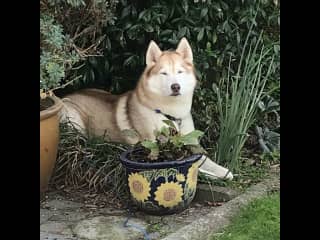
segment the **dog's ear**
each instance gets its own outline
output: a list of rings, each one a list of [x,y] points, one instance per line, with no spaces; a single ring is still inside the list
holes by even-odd
[[[148,65],[152,65],[157,62],[162,53],[162,52],[158,46],[155,42],[151,40],[151,41],[148,47],[146,55],[146,64]]]
[[[177,52],[187,61],[191,63],[193,62],[193,55],[192,50],[186,38],[182,38],[179,43],[177,48],[176,51]]]

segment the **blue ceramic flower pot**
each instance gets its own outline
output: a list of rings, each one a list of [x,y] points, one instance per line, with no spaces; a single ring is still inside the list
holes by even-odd
[[[201,154],[196,154],[178,161],[153,162],[138,162],[129,160],[128,156],[133,150],[128,150],[120,155],[120,160],[125,167],[128,181],[128,186],[130,191],[130,195],[133,202],[139,209],[150,214],[161,215],[176,213],[186,209],[192,201],[196,192],[198,173],[198,169],[201,162],[200,160],[202,156]]]

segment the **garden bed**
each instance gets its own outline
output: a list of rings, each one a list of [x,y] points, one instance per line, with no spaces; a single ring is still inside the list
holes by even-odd
[[[68,124],[61,124],[61,139],[56,167],[50,185],[50,192],[54,191],[70,199],[76,200],[84,203],[103,207],[110,206],[117,208],[126,208],[129,196],[127,191],[126,184],[125,172],[119,160],[119,155],[130,146],[117,143],[109,143],[100,138],[94,137],[88,138]],[[208,201],[204,204],[215,205],[210,199],[216,188],[220,188],[228,191],[241,193],[253,184],[258,183],[267,176],[269,170],[278,165],[278,160],[272,161],[269,159],[264,159],[247,149],[241,162],[239,171],[232,181],[218,180],[211,180],[200,174],[198,181],[200,187],[199,191],[205,191],[209,197],[203,202]]]

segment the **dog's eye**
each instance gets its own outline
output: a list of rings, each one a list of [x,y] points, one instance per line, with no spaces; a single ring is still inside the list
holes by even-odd
[[[179,70],[178,73],[179,74],[183,73],[183,71]]]
[[[162,72],[159,74],[166,75],[168,74],[166,72]]]

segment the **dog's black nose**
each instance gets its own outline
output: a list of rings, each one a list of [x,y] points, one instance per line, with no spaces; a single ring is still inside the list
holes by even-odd
[[[171,87],[172,91],[175,92],[179,92],[180,88],[180,85],[176,83],[174,84],[172,84]]]

